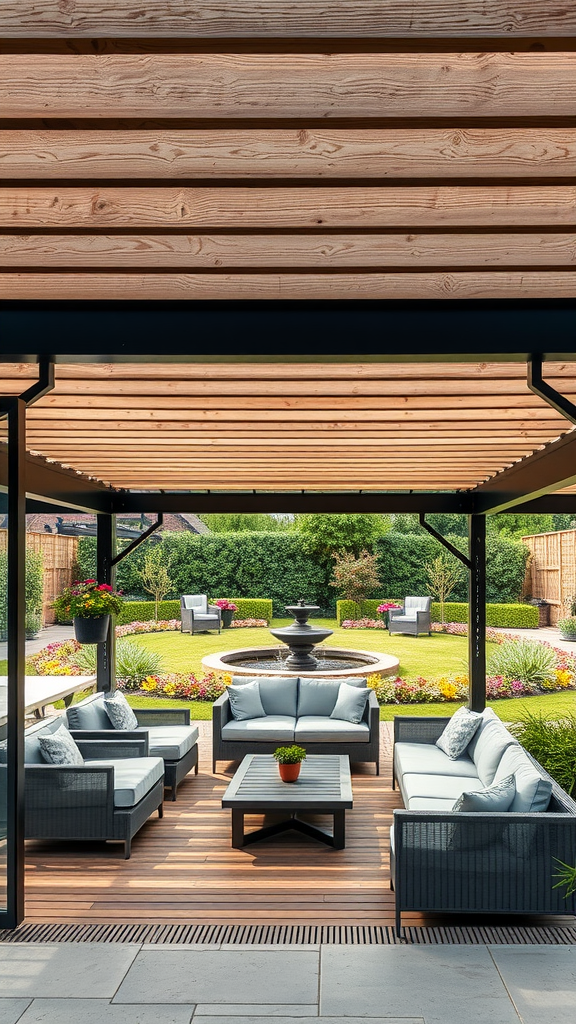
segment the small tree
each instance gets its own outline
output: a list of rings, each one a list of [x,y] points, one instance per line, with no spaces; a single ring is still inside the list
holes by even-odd
[[[170,556],[166,557],[162,548],[162,544],[158,544],[146,552],[143,565],[140,571],[140,575],[144,589],[153,596],[155,603],[155,619],[158,620],[159,614],[159,604],[171,590],[174,584],[169,572],[172,560]]]
[[[444,605],[448,598],[462,578],[463,570],[458,562],[451,562],[443,555],[439,555],[434,561],[425,565],[425,569],[433,596],[437,597],[440,604],[441,622],[444,623]]]
[[[370,593],[380,586],[377,564],[378,554],[370,554],[367,550],[363,550],[358,557],[348,551],[334,552],[333,556],[335,563],[331,583],[342,595],[346,599],[355,602],[358,607],[358,615],[360,615],[360,602],[366,599]]]

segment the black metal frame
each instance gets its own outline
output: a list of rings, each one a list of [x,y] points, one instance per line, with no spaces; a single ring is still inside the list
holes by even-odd
[[[115,581],[116,517],[112,514],[101,514],[97,514],[97,564],[96,575],[99,583],[104,583],[114,587]],[[97,691],[112,691],[115,686],[115,630],[113,616],[109,621],[106,641],[97,644]]]

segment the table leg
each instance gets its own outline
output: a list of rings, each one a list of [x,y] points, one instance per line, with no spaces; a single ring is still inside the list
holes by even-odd
[[[244,811],[232,808],[232,848],[242,848],[244,845]]]
[[[344,809],[339,811],[335,811],[333,817],[333,844],[335,849],[345,849],[345,813]]]

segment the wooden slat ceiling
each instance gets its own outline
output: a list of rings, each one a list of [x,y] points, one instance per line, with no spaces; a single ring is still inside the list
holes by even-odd
[[[328,6],[324,0],[115,0],[4,0],[0,9],[0,298],[25,300],[562,299],[576,295],[576,6],[548,0],[339,0]],[[38,452],[119,486],[161,488],[454,489],[471,487],[566,431],[566,421],[529,392],[518,365],[319,366],[312,363],[300,366],[58,366],[56,391],[29,410],[29,445]],[[546,374],[569,394],[576,393],[573,365],[552,364]],[[16,392],[26,369],[11,368],[4,384]]]
[[[364,364],[73,364],[57,363],[55,389],[27,411],[29,449],[118,487],[143,489],[406,490],[452,490],[472,487],[567,431],[567,421],[528,390],[522,363]],[[576,363],[548,363],[545,378],[565,394],[576,399]],[[35,366],[6,364],[2,369],[2,393],[16,395],[36,372]]]

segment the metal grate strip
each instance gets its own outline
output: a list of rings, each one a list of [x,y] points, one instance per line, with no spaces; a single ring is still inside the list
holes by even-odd
[[[146,943],[157,944],[213,944],[250,945],[269,944],[276,945],[339,944],[380,945],[397,944],[401,941],[417,945],[427,944],[504,945],[530,944],[557,945],[576,944],[576,926],[519,926],[515,927],[481,926],[406,927],[404,940],[398,940],[391,926],[329,926],[295,925],[275,926],[230,924],[226,925],[208,924],[203,925],[177,924],[150,925],[146,924],[57,924],[24,924],[14,931],[0,930],[0,942],[11,943],[52,942]]]

